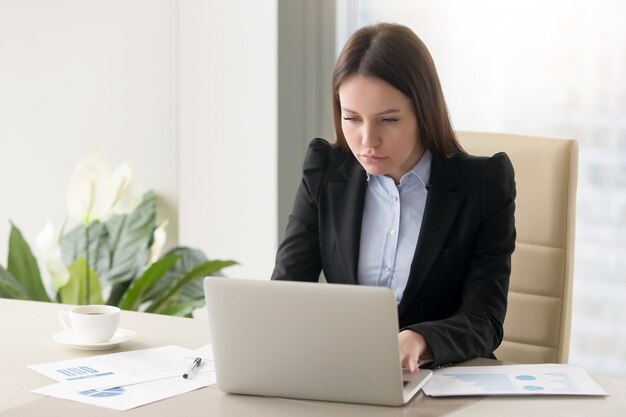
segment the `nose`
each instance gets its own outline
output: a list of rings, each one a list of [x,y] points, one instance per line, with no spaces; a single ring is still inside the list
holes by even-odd
[[[376,127],[373,123],[363,123],[362,130],[362,146],[369,148],[373,148],[380,145],[381,141]]]

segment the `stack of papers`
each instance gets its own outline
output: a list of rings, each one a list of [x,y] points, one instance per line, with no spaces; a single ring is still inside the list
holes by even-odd
[[[422,389],[427,396],[461,396],[484,395],[581,395],[608,396],[607,392],[601,387],[579,366],[563,364],[540,364],[536,365],[512,365],[490,366],[456,367],[443,368],[435,370],[429,382]]]
[[[28,366],[32,370],[54,379],[57,383],[33,390],[32,392],[40,394],[118,410],[126,410],[163,399],[195,390],[216,383],[215,370],[210,347],[205,347],[196,351],[176,346],[163,347],[117,353]],[[201,364],[192,371],[187,379],[182,377],[197,356],[202,358]]]

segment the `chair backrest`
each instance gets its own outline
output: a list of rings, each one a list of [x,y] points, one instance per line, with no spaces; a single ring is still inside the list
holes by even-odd
[[[575,140],[520,135],[474,132],[456,132],[462,146],[469,154],[489,156],[501,151],[507,153],[514,167],[517,192],[515,217],[517,233],[516,248],[512,258],[512,270],[508,298],[508,308],[504,326],[504,340],[495,353],[498,359],[518,363],[545,363],[549,362],[568,363],[571,316],[578,153],[578,146]]]

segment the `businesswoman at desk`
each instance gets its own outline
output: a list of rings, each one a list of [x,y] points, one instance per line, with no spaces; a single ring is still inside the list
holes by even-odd
[[[410,29],[400,25],[384,23],[359,29],[349,38],[338,59],[333,74],[335,144],[317,138],[310,143],[304,162],[303,175],[283,241],[278,250],[272,279],[318,281],[321,270],[329,283],[387,286],[393,290],[398,304],[400,354],[403,365],[415,373],[420,365],[436,366],[477,357],[491,357],[502,340],[512,253],[515,242],[514,210],[515,188],[513,166],[505,153],[488,157],[474,157],[464,152],[454,134],[434,64],[426,47]]]

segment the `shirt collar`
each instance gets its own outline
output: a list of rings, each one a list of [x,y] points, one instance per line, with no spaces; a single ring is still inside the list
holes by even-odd
[[[425,150],[424,154],[422,156],[412,169],[402,176],[400,180],[400,185],[407,181],[410,176],[415,176],[425,187],[429,185],[430,180],[432,160],[432,154],[429,150]],[[367,181],[370,181],[371,177],[378,177],[380,176],[372,175],[366,172],[367,177]]]
[[[432,160],[432,153],[428,150],[426,150],[423,155],[417,163],[410,172],[404,175],[414,174],[422,183],[425,187],[429,185],[430,181],[431,170]],[[402,177],[400,182],[402,184]]]

